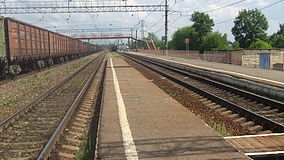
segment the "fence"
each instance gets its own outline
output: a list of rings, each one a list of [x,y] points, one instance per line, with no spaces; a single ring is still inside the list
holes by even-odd
[[[137,52],[153,54],[159,55],[163,55],[166,56],[167,53],[167,57],[168,56],[173,57],[185,58],[190,59],[202,59],[202,57],[200,55],[198,50],[191,50],[187,51],[183,50],[168,50],[168,52],[166,53],[167,52],[163,50],[137,50]]]
[[[165,51],[161,50],[138,50],[137,52],[153,54],[168,56],[173,57],[185,58],[190,59],[194,59],[203,60],[211,62],[224,63],[238,65],[240,65],[248,67],[256,67],[256,68],[260,66],[260,58],[261,60],[260,54],[263,53],[269,53],[270,55],[270,67],[268,68],[279,69],[284,70],[284,65],[283,67],[284,59],[284,50],[282,49],[269,49],[271,50],[264,49],[260,49],[258,50],[241,50],[219,51],[204,51],[204,53],[200,55],[199,51],[195,50],[191,50],[187,51],[183,50],[168,50],[167,54]]]

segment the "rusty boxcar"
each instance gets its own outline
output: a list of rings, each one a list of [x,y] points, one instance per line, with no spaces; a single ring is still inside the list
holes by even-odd
[[[91,53],[96,52],[99,47],[93,47],[94,45],[63,35],[30,24],[11,18],[6,18],[0,17],[0,75],[7,73],[16,74],[20,73],[24,69],[36,69],[56,63],[61,63],[67,60],[71,59]],[[88,45],[93,46],[88,48]]]
[[[6,64],[7,61],[6,56],[6,49],[5,34],[4,21],[4,17],[1,17],[0,15],[0,69],[1,73],[3,73],[7,65]]]

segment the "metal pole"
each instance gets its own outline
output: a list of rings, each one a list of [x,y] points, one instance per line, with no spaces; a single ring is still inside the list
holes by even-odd
[[[137,29],[136,32],[136,36],[135,45],[135,49],[137,53]]]
[[[130,42],[130,38],[128,38],[128,50],[131,49]]]
[[[168,0],[165,0],[165,48],[166,56],[168,56]]]

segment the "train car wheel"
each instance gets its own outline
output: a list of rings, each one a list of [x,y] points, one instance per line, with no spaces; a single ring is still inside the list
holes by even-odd
[[[65,61],[69,61],[69,57],[67,56],[63,57],[65,58]]]
[[[39,60],[38,62],[37,60],[37,65],[39,69],[46,67],[45,66],[45,64],[43,60]]]
[[[47,60],[47,64],[50,66],[54,65],[54,63],[53,59],[49,58]]]
[[[9,68],[9,73],[14,75],[19,74],[22,70],[23,69],[19,66],[21,65],[10,65]]]
[[[58,58],[60,59],[60,63],[64,63],[65,61],[63,57]]]

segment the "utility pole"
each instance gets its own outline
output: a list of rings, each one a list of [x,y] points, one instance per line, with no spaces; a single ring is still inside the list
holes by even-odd
[[[144,28],[145,20],[141,20],[141,39],[144,39]]]
[[[136,31],[136,36],[135,45],[135,49],[137,53],[137,28]]]
[[[165,48],[166,56],[168,56],[168,0],[165,0]]]
[[[133,48],[133,39],[131,38],[131,51]],[[133,28],[131,28],[131,37],[134,37],[133,34]]]

